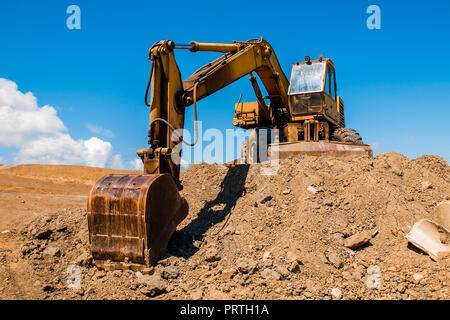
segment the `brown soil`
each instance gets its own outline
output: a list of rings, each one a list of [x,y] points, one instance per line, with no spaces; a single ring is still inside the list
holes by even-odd
[[[92,182],[109,171],[104,169],[62,166],[0,166],[0,231],[11,230],[0,235],[0,299],[293,299],[449,299],[449,258],[436,263],[424,253],[408,244],[405,236],[416,221],[422,218],[438,221],[435,211],[437,203],[450,199],[450,168],[442,158],[435,156],[422,156],[413,160],[394,152],[371,158],[320,158],[305,156],[282,160],[277,175],[261,175],[262,164],[230,167],[204,164],[195,164],[182,175],[184,188],[181,193],[188,200],[190,207],[189,216],[178,228],[169,245],[167,253],[157,266],[146,271],[153,275],[144,275],[130,271],[103,272],[92,266],[89,250],[85,204]],[[353,250],[344,246],[349,237],[362,232],[375,235],[368,243]],[[81,276],[81,289],[71,289],[67,286],[69,266],[77,266]]]

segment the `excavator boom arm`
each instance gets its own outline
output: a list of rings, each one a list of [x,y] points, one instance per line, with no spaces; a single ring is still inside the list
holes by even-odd
[[[255,71],[260,78],[269,96],[272,107],[288,107],[288,102],[287,91],[288,93],[289,82],[285,75],[271,46],[264,39],[254,41],[240,42],[230,47],[231,51],[212,62],[202,67],[183,82],[183,97],[185,105],[188,106],[192,104],[194,99],[194,87],[197,83],[196,99],[199,100],[221,89],[246,75]],[[219,44],[204,47],[200,44],[193,42],[193,47],[198,49],[194,51],[200,51],[204,48],[208,51],[213,51],[212,48],[221,48]]]

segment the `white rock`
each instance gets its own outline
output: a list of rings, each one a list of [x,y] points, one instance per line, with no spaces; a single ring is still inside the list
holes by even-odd
[[[369,274],[369,276],[366,280],[366,284],[367,288],[373,290],[377,290],[380,288],[381,282],[381,274],[379,266],[375,265],[372,265],[367,268],[367,274]]]
[[[413,275],[413,279],[418,282],[418,281],[422,280],[424,276],[423,275],[419,273],[416,273]]]
[[[431,188],[432,188],[432,186],[431,182],[427,181],[424,181],[420,184],[422,184],[422,189],[425,190]]]
[[[267,279],[272,280],[280,280],[282,277],[278,272],[268,268],[267,268],[262,272],[262,276]]]
[[[378,265],[372,265],[368,267],[366,271],[368,275],[373,274],[380,274],[380,269]]]
[[[319,191],[317,189],[311,186],[310,186],[306,189],[310,192],[315,194]]]
[[[334,299],[338,300],[342,298],[342,291],[338,288],[334,288],[331,290],[331,294],[333,298]]]

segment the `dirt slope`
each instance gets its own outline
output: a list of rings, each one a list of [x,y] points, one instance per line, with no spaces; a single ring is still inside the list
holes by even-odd
[[[442,158],[435,156],[423,156],[413,160],[394,152],[372,158],[320,158],[305,156],[282,160],[277,174],[269,176],[261,174],[262,165],[228,167],[196,163],[182,175],[184,188],[182,192],[190,204],[190,215],[179,227],[170,243],[166,257],[154,268],[147,270],[151,275],[143,275],[130,271],[117,271],[106,273],[92,266],[89,253],[85,203],[70,207],[56,201],[52,210],[43,209],[31,223],[18,224],[17,230],[0,235],[4,243],[15,243],[0,250],[0,298],[101,299],[319,299],[449,299],[449,258],[438,263],[408,244],[405,235],[419,218],[437,219],[434,209],[439,202],[450,199],[450,168]],[[374,235],[370,242],[355,249],[346,248],[350,236],[362,233]],[[87,195],[89,184],[75,183],[62,188],[67,197]],[[67,288],[68,270],[80,271],[81,289]],[[49,191],[53,182],[42,178],[57,179],[65,176],[61,170],[61,175],[43,174],[39,179]],[[2,192],[1,204],[8,200],[7,192]],[[33,190],[24,190],[23,194],[33,194]]]

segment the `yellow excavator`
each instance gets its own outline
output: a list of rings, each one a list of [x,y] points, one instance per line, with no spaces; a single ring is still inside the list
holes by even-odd
[[[163,253],[176,227],[188,214],[188,203],[178,192],[182,187],[180,180],[180,164],[175,155],[181,143],[191,146],[198,140],[197,117],[197,102],[248,74],[256,96],[256,102],[239,102],[235,104],[234,126],[250,130],[249,137],[242,146],[240,163],[264,162],[272,147],[276,145],[280,158],[301,153],[320,155],[324,153],[339,155],[360,153],[373,154],[370,146],[363,144],[361,137],[356,131],[345,127],[344,104],[337,92],[334,64],[330,59],[319,58],[313,61],[307,56],[303,62],[293,64],[290,81],[286,77],[270,44],[262,38],[242,42],[234,41],[230,44],[202,43],[177,44],[168,40],[156,42],[150,49],[151,70],[145,97],[146,106],[150,106],[149,147],[137,151],[144,164],[144,174],[114,174],[103,177],[94,184],[88,198],[87,213],[91,251],[96,265],[105,269],[139,269],[154,265]],[[186,49],[192,52],[203,51],[223,52],[219,58],[203,66],[183,81],[174,54],[176,49]],[[195,138],[192,143],[184,140],[182,135],[186,107],[193,105],[195,121]],[[268,94],[264,97],[254,73],[258,76]],[[270,143],[260,145],[262,131]],[[276,139],[270,136],[272,132],[277,132]],[[149,91],[152,98],[148,102]]]

